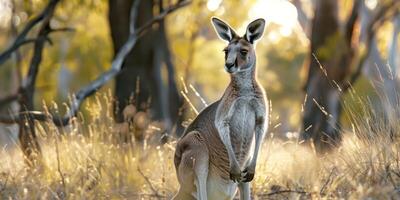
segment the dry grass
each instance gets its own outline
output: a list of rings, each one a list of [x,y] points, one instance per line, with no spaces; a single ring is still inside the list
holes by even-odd
[[[25,167],[22,157],[18,149],[12,152],[2,150],[0,160],[0,199],[170,199],[178,187],[173,164],[173,154],[176,141],[171,141],[163,146],[155,146],[158,136],[154,133],[149,139],[142,143],[134,143],[122,144],[115,140],[118,134],[108,108],[102,105],[111,105],[107,98],[98,97],[97,101],[92,102],[86,109],[90,111],[90,121],[77,120],[70,126],[61,130],[50,123],[42,123],[36,128],[40,134],[44,161],[40,166],[34,169],[29,169]],[[395,123],[387,124],[375,121],[371,123],[374,113],[367,112],[353,116],[354,128],[346,134],[341,147],[336,151],[324,156],[316,156],[312,150],[299,145],[294,141],[283,141],[269,137],[265,142],[259,160],[256,173],[256,177],[252,184],[252,193],[255,199],[337,199],[341,198],[350,199],[363,199],[368,197],[376,199],[400,198],[400,145],[398,137],[389,138],[388,129],[396,131],[400,129]]]

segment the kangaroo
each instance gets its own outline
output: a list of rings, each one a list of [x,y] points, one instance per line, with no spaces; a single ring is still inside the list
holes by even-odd
[[[215,200],[233,199],[239,187],[240,200],[250,200],[250,182],[254,177],[258,154],[267,127],[268,109],[265,92],[256,79],[256,55],[253,43],[263,35],[265,24],[265,19],[257,19],[249,24],[244,37],[239,37],[231,27],[220,19],[213,17],[211,21],[219,37],[229,43],[224,50],[225,56],[225,70],[230,74],[231,80],[222,97],[217,101],[204,109],[187,128],[177,144],[174,158],[174,162],[180,187],[178,193],[174,196],[173,200],[187,200],[191,199],[204,200],[208,199]]]

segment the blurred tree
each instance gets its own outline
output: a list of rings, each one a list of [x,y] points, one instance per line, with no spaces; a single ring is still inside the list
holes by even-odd
[[[10,56],[3,56],[10,52],[9,55],[19,47],[12,48],[27,41],[25,38],[28,33],[37,23],[42,22],[36,37],[32,42],[34,43],[32,55],[27,75],[19,86],[17,98],[19,106],[18,121],[19,129],[19,133],[18,135],[21,149],[25,156],[26,160],[29,165],[33,165],[38,161],[37,156],[40,156],[41,152],[38,140],[36,135],[34,121],[35,120],[31,113],[34,109],[34,99],[36,80],[43,54],[43,50],[46,43],[50,41],[49,37],[49,33],[57,31],[50,26],[50,22],[53,17],[56,7],[60,0],[50,0],[44,10],[27,24],[23,31],[17,36],[14,43],[10,48],[13,51],[6,51],[6,53],[1,54],[2,62]]]
[[[317,149],[321,149],[329,143],[340,139],[339,131],[337,125],[341,110],[340,105],[340,97],[339,92],[335,86],[331,84],[331,79],[337,82],[343,80],[349,72],[347,67],[350,61],[350,57],[353,53],[350,48],[350,44],[345,42],[342,34],[339,29],[338,4],[336,0],[316,1],[315,14],[312,22],[311,39],[310,63],[306,85],[306,95],[305,110],[303,118],[303,138],[308,139],[312,138]],[[341,51],[334,50],[341,48]]]
[[[122,71],[116,78],[115,92],[116,98],[115,112],[116,122],[123,122],[122,110],[130,103],[134,103],[141,110],[146,110],[150,108],[152,118],[164,122],[169,131],[175,123],[179,126],[178,119],[179,109],[182,103],[175,81],[175,71],[170,52],[166,34],[164,19],[156,26],[155,26],[143,36],[128,56],[123,65]],[[130,6],[135,0],[109,0],[109,20],[112,39],[114,46],[114,52],[117,52],[128,38],[129,30],[129,11]],[[153,18],[154,14],[163,10],[163,0],[147,0],[140,2],[140,7],[138,15],[137,26],[139,27]]]
[[[374,15],[365,25],[365,40],[359,40],[357,32],[358,28],[357,24],[359,17],[360,7],[364,2],[361,0],[355,0],[345,23],[342,23],[339,15],[339,2],[336,0],[320,0],[315,2],[314,18],[313,18],[310,38],[311,42],[311,48],[309,56],[309,61],[308,76],[305,87],[306,97],[304,108],[302,138],[306,140],[312,139],[316,149],[320,152],[331,148],[339,143],[341,139],[340,128],[341,128],[339,119],[342,111],[341,99],[343,95],[357,79],[361,73],[362,67],[370,52],[371,42],[378,28],[386,18],[391,17],[392,11],[396,11],[399,5],[399,1],[387,1],[379,7]]]
[[[372,85],[378,94],[380,106],[379,109],[388,122],[395,123],[400,115],[397,108],[399,104],[399,95],[398,97],[399,82],[397,72],[398,64],[396,60],[398,57],[398,37],[400,29],[400,15],[398,14],[392,20],[393,29],[391,37],[386,48],[388,54],[386,59],[381,51],[378,46],[379,39],[378,36],[372,37],[370,55],[365,64],[366,73]],[[373,16],[374,10],[368,7],[364,4],[361,9],[361,24],[366,24]],[[365,40],[366,26],[361,25],[362,28],[360,37]]]
[[[44,121],[52,120],[55,125],[62,126],[69,124],[70,120],[76,116],[83,101],[97,91],[120,72],[123,63],[127,55],[133,48],[141,34],[158,22],[163,20],[164,17],[170,13],[189,3],[189,2],[180,1],[176,4],[165,9],[160,9],[159,15],[146,21],[146,23],[138,29],[130,28],[129,36],[121,48],[113,62],[109,70],[98,76],[95,80],[83,87],[72,97],[70,107],[67,113],[62,117],[48,113],[48,109],[45,108],[45,112],[34,111],[34,99],[36,87],[36,82],[44,54],[45,44],[47,43],[54,44],[49,36],[52,32],[65,31],[70,31],[70,28],[54,28],[51,23],[57,6],[60,0],[49,0],[42,12],[30,20],[24,27],[20,34],[18,34],[13,42],[4,52],[0,54],[0,64],[4,63],[18,48],[27,43],[33,43],[33,50],[27,74],[18,89],[18,93],[0,100],[0,107],[13,101],[17,100],[19,105],[19,112],[10,116],[0,116],[0,122],[9,124],[18,123],[19,127],[19,139],[21,148],[27,159],[29,165],[34,164],[41,159],[36,159],[38,154],[40,156],[40,148],[35,131],[35,120]],[[126,26],[133,27],[136,21],[139,6],[138,1],[131,5],[130,14],[128,20],[133,21]],[[41,24],[34,39],[26,39],[29,33],[37,24]],[[162,8],[162,2],[158,4]]]

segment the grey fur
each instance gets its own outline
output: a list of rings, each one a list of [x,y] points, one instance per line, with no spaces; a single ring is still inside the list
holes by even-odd
[[[221,99],[204,109],[189,126],[177,144],[174,161],[180,188],[174,199],[196,199],[200,200],[211,199],[232,199],[238,187],[240,191],[240,199],[245,200],[250,199],[250,181],[253,179],[259,150],[267,127],[268,109],[265,92],[256,80],[256,73],[255,64],[256,58],[253,44],[246,39],[250,32],[246,31],[245,38],[234,35],[227,48],[226,62],[231,62],[232,56],[236,65],[227,69],[231,76],[231,81]],[[265,24],[258,24],[263,30],[253,30],[254,33],[262,34]],[[228,27],[226,35],[232,33]],[[262,19],[256,23],[265,23]],[[258,34],[257,39],[262,37]],[[219,31],[224,30],[219,27]]]

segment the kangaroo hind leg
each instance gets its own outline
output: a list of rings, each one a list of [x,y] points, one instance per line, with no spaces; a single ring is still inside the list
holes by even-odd
[[[250,200],[250,183],[248,182],[240,182],[238,186],[239,187],[240,199],[241,200]]]
[[[207,198],[207,190],[206,192],[207,185],[208,171],[209,163],[209,159],[208,154],[204,152],[204,149],[199,149],[198,155],[194,161],[195,182],[196,187],[197,191],[197,199],[200,200],[206,200]]]
[[[204,143],[200,133],[196,131],[193,131],[189,133],[178,143],[177,148],[181,148],[181,156],[180,161],[177,167],[178,178],[180,183],[180,188],[178,193],[176,197],[183,196],[180,194],[186,194],[186,199],[191,199],[187,195],[191,195],[198,200],[207,200],[207,190],[206,192],[209,162],[209,158],[207,146]],[[180,199],[179,197],[174,199]]]
[[[181,189],[179,189],[178,193],[171,199],[174,200],[195,200],[195,199],[191,194],[187,193]]]

